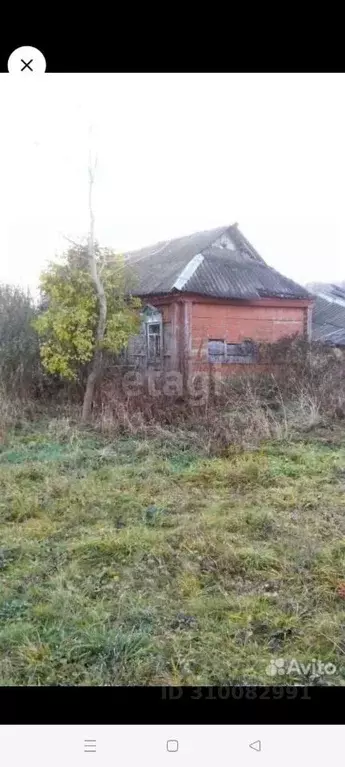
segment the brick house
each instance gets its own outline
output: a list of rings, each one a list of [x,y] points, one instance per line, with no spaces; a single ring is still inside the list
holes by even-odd
[[[140,370],[157,369],[164,371],[178,371],[189,374],[209,369],[210,363],[217,372],[227,373],[258,365],[256,350],[257,342],[273,342],[287,336],[302,335],[310,337],[312,298],[307,290],[268,266],[235,224],[160,243],[125,255],[126,260],[135,276],[136,286],[133,292],[141,298],[143,303],[141,334],[131,338],[126,353],[127,363]]]

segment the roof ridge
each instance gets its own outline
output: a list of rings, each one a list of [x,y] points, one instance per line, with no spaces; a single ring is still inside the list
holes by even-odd
[[[208,231],[213,233],[211,238],[202,250],[196,252],[183,268],[181,270],[174,282],[171,288],[172,289],[182,290],[181,289],[195,273],[204,259],[204,252],[214,241],[214,233],[215,229],[219,230],[221,228],[223,232],[215,238],[217,239],[231,227],[227,226],[225,227],[216,227],[211,230],[202,230],[206,233]],[[201,232],[196,232],[186,236],[191,238],[196,234],[201,234],[204,232],[200,231]],[[183,238],[174,238],[177,240]]]
[[[181,235],[164,240],[160,240],[153,243],[149,243],[134,250],[129,249],[124,252],[124,256],[128,256],[133,257],[136,253],[140,253],[147,250],[150,251],[150,256],[158,254],[161,251],[169,244],[181,240],[187,240],[192,238],[198,235],[205,234],[209,232],[213,238],[213,233],[218,230],[222,230],[222,234],[229,229],[233,225],[228,225],[223,227],[214,227],[211,229],[195,230],[197,231],[187,234]],[[157,247],[158,246],[157,250],[151,250]],[[214,241],[211,238],[210,242]]]

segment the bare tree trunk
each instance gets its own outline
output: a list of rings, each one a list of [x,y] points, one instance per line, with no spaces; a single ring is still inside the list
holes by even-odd
[[[92,204],[92,194],[96,165],[96,160],[92,168],[91,157],[90,152],[89,167],[89,204],[90,226],[88,242],[88,260],[90,272],[97,295],[98,299],[98,311],[99,311],[95,342],[94,354],[91,363],[84,397],[82,413],[82,424],[87,423],[90,417],[95,388],[100,375],[102,366],[102,344],[104,337],[106,325],[107,308],[105,292],[103,284],[98,273],[95,253],[94,234],[94,216]]]

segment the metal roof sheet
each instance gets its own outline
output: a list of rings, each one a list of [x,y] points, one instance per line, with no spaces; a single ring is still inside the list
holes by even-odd
[[[179,292],[191,292],[209,296],[238,299],[247,299],[264,297],[305,298],[311,297],[306,289],[269,267],[240,231],[236,225],[195,233],[189,236],[167,241],[124,255],[137,278],[136,294],[144,296]],[[195,256],[203,256],[193,262],[193,268],[189,270],[188,265]]]
[[[345,306],[336,302],[335,300],[330,300],[316,295],[312,315],[312,338],[315,340],[320,340],[337,345],[345,345]]]

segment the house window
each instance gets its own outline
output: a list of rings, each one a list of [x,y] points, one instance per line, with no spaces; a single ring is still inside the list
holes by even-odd
[[[208,342],[208,361],[215,363],[222,363],[226,362],[226,344],[224,340],[214,340],[210,339]]]
[[[161,323],[147,323],[147,343],[148,359],[153,361],[161,357],[162,341],[162,327]]]
[[[254,343],[250,341],[246,341],[236,344],[228,343],[224,340],[214,340],[210,339],[208,342],[208,361],[212,363],[226,363],[230,364],[235,363],[241,363],[243,364],[255,362],[256,358],[256,347]]]
[[[142,327],[146,344],[146,358],[148,362],[155,362],[161,360],[163,353],[163,318],[161,312],[155,307],[149,304],[144,307],[144,308],[141,314],[143,322]]]

